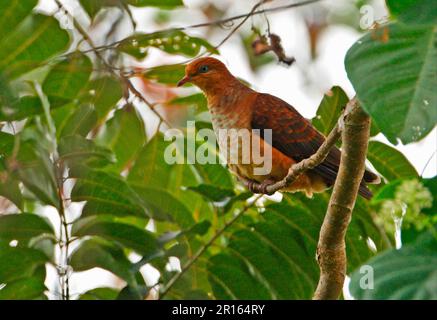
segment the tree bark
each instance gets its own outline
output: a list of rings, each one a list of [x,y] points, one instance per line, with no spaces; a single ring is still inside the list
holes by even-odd
[[[320,278],[313,299],[320,300],[337,299],[341,294],[345,279],[347,262],[345,240],[346,231],[350,222],[360,183],[364,174],[366,157],[370,127],[370,118],[360,107],[357,100],[354,98],[347,104],[346,108],[342,131],[342,146],[341,159],[339,171],[325,217],[320,232],[317,250],[317,259],[320,269]]]

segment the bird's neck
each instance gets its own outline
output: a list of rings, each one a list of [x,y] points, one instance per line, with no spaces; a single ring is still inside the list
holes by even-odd
[[[248,128],[250,125],[250,119],[252,110],[250,107],[256,97],[257,93],[233,77],[234,80],[229,81],[219,88],[217,86],[214,90],[204,91],[208,102],[208,108],[211,114],[214,127],[219,129],[226,128]]]

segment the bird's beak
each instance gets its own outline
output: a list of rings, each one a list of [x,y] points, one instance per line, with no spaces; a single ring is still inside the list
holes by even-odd
[[[180,80],[177,84],[178,88],[179,87],[183,85],[191,80],[189,76],[186,76]]]

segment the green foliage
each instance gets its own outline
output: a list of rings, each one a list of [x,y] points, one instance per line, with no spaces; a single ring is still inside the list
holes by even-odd
[[[0,40],[0,45],[2,49],[0,53],[0,71],[5,71],[12,77],[16,77],[36,67],[42,62],[56,54],[66,49],[70,40],[67,32],[59,28],[58,22],[55,18],[39,14],[31,14],[20,23],[15,29]],[[15,1],[7,2],[12,6]]]
[[[342,111],[345,107],[349,99],[345,92],[344,92],[342,88],[335,86],[327,93],[324,96],[317,111],[316,117],[312,120],[312,124],[322,133],[327,136],[337,123]]]
[[[380,142],[376,141],[369,142],[367,157],[370,161],[380,174],[381,174],[389,181],[390,181],[400,178],[418,177],[417,172],[410,162],[406,158],[405,156],[394,148],[390,146]]]
[[[193,57],[199,54],[202,48],[203,48],[212,53],[218,53],[218,51],[210,44],[206,41],[200,38],[190,36],[179,30],[173,30],[171,31],[159,32],[147,34],[138,34],[125,39],[119,44],[118,49],[133,56],[138,59],[142,59],[147,56],[147,52],[149,47],[157,48],[170,54],[178,54],[189,57]]]
[[[435,90],[437,79],[435,72],[437,68],[437,41],[435,26],[406,25],[398,23],[393,23],[370,32],[360,39],[349,49],[345,61],[346,69],[349,77],[365,110],[369,113],[379,129],[393,143],[397,143],[398,138],[404,143],[408,143],[422,139],[433,129],[437,121],[437,94]]]
[[[401,1],[391,0],[387,0],[387,5],[391,13],[401,21],[408,24],[426,24],[430,25],[437,24],[437,2],[430,0],[405,0]]]
[[[435,300],[437,296],[437,280],[435,268],[437,261],[437,242],[435,232],[428,232],[417,239],[415,243],[407,245],[399,250],[390,250],[370,260],[367,265],[373,269],[374,280],[373,287],[369,289],[360,285],[364,274],[358,270],[352,274],[350,289],[353,296],[358,299],[426,299]]]

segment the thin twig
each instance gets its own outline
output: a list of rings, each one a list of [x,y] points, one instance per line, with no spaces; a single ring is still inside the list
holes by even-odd
[[[249,13],[245,13],[227,18],[217,20],[209,22],[190,25],[182,27],[175,27],[164,29],[159,30],[153,33],[161,33],[175,31],[183,31],[191,29],[201,28],[216,25],[220,26],[229,22],[242,19],[247,19]],[[271,13],[278,12],[311,4],[322,1],[323,0],[308,0],[304,1],[265,9],[253,11],[249,16],[249,17],[267,13]],[[114,42],[110,44],[99,46],[95,48],[97,50],[103,50],[112,49],[121,43],[124,40],[120,40]],[[93,49],[89,49],[91,50],[82,51],[83,53],[92,52]]]
[[[200,248],[197,252],[181,269],[181,271],[171,278],[163,290],[160,295],[161,300],[169,291],[173,286],[190,268],[206,251],[225,231],[231,226],[250,208],[263,196],[259,195],[249,203],[246,204],[232,219],[225,223],[225,225],[212,236],[212,238]]]

